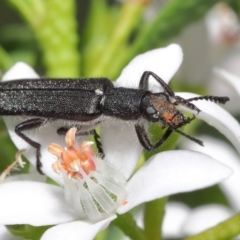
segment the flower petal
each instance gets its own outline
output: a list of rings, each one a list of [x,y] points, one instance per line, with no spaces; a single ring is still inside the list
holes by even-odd
[[[216,74],[217,75],[228,84],[230,84],[233,88],[234,89],[236,90],[239,95],[240,95],[240,77],[234,75],[223,69],[219,68],[215,68],[214,71]]]
[[[155,155],[146,162],[133,176],[129,181],[127,187],[128,193],[127,204],[121,206],[118,210],[119,213],[124,213],[136,206],[144,202],[146,202],[172,194],[183,192],[191,191],[213,185],[225,179],[231,175],[232,171],[226,166],[206,155],[200,153],[188,151],[179,150],[177,151],[169,151],[160,153]]]
[[[172,238],[176,239],[183,238],[184,236],[182,231],[183,225],[186,221],[191,211],[189,207],[186,205],[182,203],[178,202],[168,202],[166,206],[164,219],[163,222],[163,236],[166,238]]]
[[[76,217],[72,210],[68,207],[65,201],[62,189],[59,187],[38,182],[22,181],[24,182],[7,182],[0,185],[0,213],[1,211],[0,225],[28,224],[36,226],[57,224],[76,219]]]
[[[5,184],[6,182],[21,181],[33,181],[42,182],[46,182],[46,177],[45,175],[41,175],[39,174],[35,171],[36,172],[33,172],[29,174],[19,174],[7,176],[8,177],[4,180]]]
[[[39,77],[35,71],[29,66],[23,62],[18,62],[3,75],[2,80],[3,81],[8,81],[20,79],[33,78],[39,78]]]
[[[117,86],[127,87],[138,88],[141,77],[144,71],[152,71],[160,77],[167,83],[169,82],[172,77],[176,72],[181,64],[183,56],[182,50],[180,46],[176,44],[172,44],[164,48],[161,48],[146,52],[146,53],[139,55],[132,60],[123,70],[119,78],[115,81]],[[157,86],[158,91],[160,88],[159,84],[155,81],[151,81],[150,85]]]
[[[186,141],[181,141],[181,147],[185,149],[189,149],[189,150],[201,152],[210,156],[216,159],[230,167],[234,170],[234,173],[226,180],[220,183],[220,187],[223,189],[226,194],[226,196],[231,204],[231,205],[236,211],[240,211],[240,193],[239,189],[240,179],[240,168],[239,155],[231,148],[225,143],[223,141],[205,136],[198,136],[199,139],[203,140],[205,147],[202,147],[192,142]]]
[[[224,206],[215,204],[208,204],[210,205],[206,205],[195,208],[191,213],[186,222],[184,225],[183,232],[188,235],[191,235],[199,233],[209,228],[214,226],[230,217],[233,213],[230,209]]]
[[[231,142],[239,152],[240,154],[240,126],[236,119],[225,110],[221,107],[216,104],[215,103],[202,100],[202,101],[198,100],[200,101],[192,101],[192,103],[198,107],[201,111],[196,117],[203,120],[210,125],[214,127],[229,139]],[[186,99],[194,97],[197,97],[198,95],[190,93],[178,93],[175,95],[178,95]],[[184,108],[183,109],[188,111],[191,112],[191,110]],[[180,105],[179,108],[183,108]]]
[[[101,136],[103,148],[105,152],[106,157],[119,171],[123,173],[127,180],[135,168],[138,161],[141,155],[142,147],[138,140],[133,124],[129,124],[122,122],[113,122],[109,123],[109,121],[101,124]]]
[[[73,222],[59,225],[51,228],[46,231],[41,238],[41,240],[50,240],[54,239],[63,240],[77,240],[81,239],[88,240],[92,240],[97,234],[99,232],[107,228],[111,221],[115,219],[117,215],[114,215],[111,217],[103,220],[94,224],[78,221]]]

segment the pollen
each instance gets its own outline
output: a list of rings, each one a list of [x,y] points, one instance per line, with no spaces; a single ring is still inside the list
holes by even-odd
[[[129,201],[123,201],[122,206],[123,206],[129,203],[127,202]]]
[[[55,143],[50,144],[48,148],[49,152],[50,152],[57,157],[57,161],[52,166],[54,171],[63,177],[65,198],[66,200],[80,217],[89,219],[96,221],[104,218],[115,212],[118,206],[119,206],[125,201],[127,192],[126,189],[126,180],[123,174],[116,169],[113,165],[106,160],[101,158],[96,155],[92,148],[93,142],[85,141],[77,144],[75,137],[77,130],[76,128],[71,128],[67,133],[65,138],[66,146],[65,148]]]

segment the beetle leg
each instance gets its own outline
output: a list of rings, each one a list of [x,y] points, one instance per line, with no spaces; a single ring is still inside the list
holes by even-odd
[[[95,131],[97,130],[93,130],[93,135],[98,151],[98,152],[101,156],[102,160],[105,156],[104,151],[103,152],[103,147],[101,142],[101,138],[100,135]]]
[[[143,125],[141,124],[136,124],[135,127],[136,132],[139,140],[143,147],[148,151],[153,150],[159,147],[166,141],[173,131],[172,129],[168,128],[165,132],[163,136],[154,144],[152,144],[146,131]]]
[[[170,96],[175,96],[175,94],[171,88],[170,88],[168,84],[163,81],[165,80],[162,80],[159,76],[154,73],[149,71],[145,71],[142,76],[140,80],[139,87],[139,89],[148,90],[149,76],[150,76],[154,77],[157,82],[161,85],[166,93]]]
[[[77,129],[76,135],[78,136],[85,135],[93,135],[98,151],[98,152],[101,156],[103,159],[105,155],[103,150],[100,136],[96,131],[95,129],[93,130],[82,132],[81,133],[81,129],[79,129],[76,125]],[[66,134],[70,128],[71,127],[62,127],[58,129],[57,132],[60,135],[66,135]]]
[[[202,141],[187,134],[179,130],[177,129],[179,128],[173,128],[173,132],[174,131],[180,134],[193,141],[197,143],[201,146],[205,146],[204,145]]]
[[[21,132],[23,131],[32,129],[37,128],[46,124],[47,123],[47,119],[41,118],[35,118],[23,122],[19,124],[15,127],[15,130],[16,134],[24,140],[30,145],[36,149],[36,158],[37,160],[36,165],[37,171],[41,174],[43,174],[42,169],[41,171],[42,164],[40,160],[41,153],[40,152],[41,145],[38,143],[29,138],[24,134]]]

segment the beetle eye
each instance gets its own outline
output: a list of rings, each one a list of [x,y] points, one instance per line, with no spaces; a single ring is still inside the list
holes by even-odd
[[[147,106],[146,111],[149,117],[150,116],[152,118],[158,119],[159,117],[159,112],[158,112],[152,107],[148,107]]]
[[[156,111],[153,107],[147,107],[147,109],[146,110],[149,115],[151,115],[157,112]]]

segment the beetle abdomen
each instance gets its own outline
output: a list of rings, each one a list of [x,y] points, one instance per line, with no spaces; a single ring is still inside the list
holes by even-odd
[[[30,116],[50,118],[67,119],[74,120],[87,121],[96,118],[101,115],[100,102],[106,89],[113,87],[112,83],[108,79],[88,80],[73,80],[65,81],[49,79],[47,80],[19,80],[0,83],[0,115],[15,115]]]

